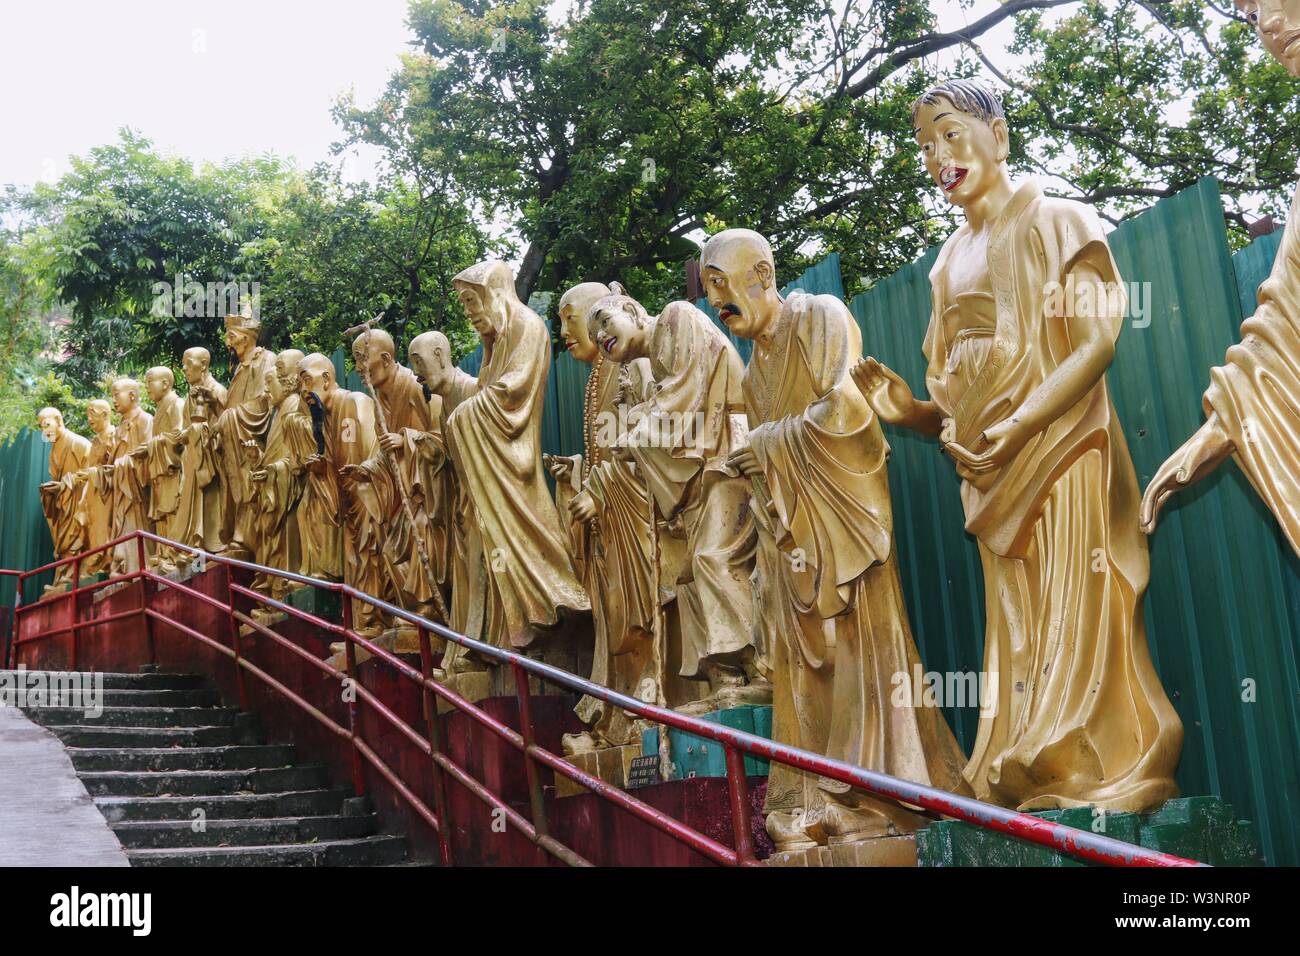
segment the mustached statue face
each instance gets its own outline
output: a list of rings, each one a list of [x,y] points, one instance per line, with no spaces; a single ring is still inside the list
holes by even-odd
[[[996,119],[991,123],[956,108],[948,99],[941,97],[933,104],[923,104],[917,112],[915,135],[927,171],[949,201],[963,207],[987,194],[999,180],[1008,152],[1007,128],[1004,120]]]
[[[1266,50],[1285,67],[1292,76],[1300,77],[1300,0],[1237,0],[1236,7],[1258,34]]]
[[[313,392],[319,396],[324,396],[330,376],[328,372],[308,364],[303,364],[299,366],[298,376],[300,393],[305,397]]]
[[[631,342],[641,326],[625,308],[614,306],[599,306],[594,308],[588,320],[589,333],[596,346],[614,361],[622,362],[636,357],[630,353]]]

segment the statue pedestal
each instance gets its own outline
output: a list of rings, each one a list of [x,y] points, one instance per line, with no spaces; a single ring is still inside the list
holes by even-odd
[[[567,756],[566,760],[591,775],[622,789],[626,789],[633,760],[644,755],[642,743],[605,747]],[[569,797],[590,792],[586,788],[561,774],[555,773],[555,794],[557,798]]]
[[[913,833],[897,836],[873,838],[830,846],[819,846],[804,850],[774,851],[766,862],[768,866],[781,867],[916,867],[918,863],[916,837]]]
[[[1254,824],[1236,819],[1232,807],[1216,797],[1190,797],[1171,800],[1152,813],[1105,813],[1103,817],[1095,816],[1091,807],[1036,812],[1031,815],[1149,848],[1218,866],[1245,866],[1261,864]],[[1007,866],[1070,867],[1089,865],[1071,856],[958,821],[940,821],[917,833],[917,854],[919,866]]]

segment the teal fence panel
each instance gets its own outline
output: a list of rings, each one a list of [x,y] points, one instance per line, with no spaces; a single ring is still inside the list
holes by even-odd
[[[49,445],[39,431],[24,428],[14,439],[0,447],[0,568],[26,571],[53,561],[53,544],[40,502],[39,485],[49,479]],[[29,602],[39,597],[44,587],[52,581],[52,575],[48,573],[25,583],[25,598]],[[0,606],[12,607],[17,583],[10,576],[0,576]]]

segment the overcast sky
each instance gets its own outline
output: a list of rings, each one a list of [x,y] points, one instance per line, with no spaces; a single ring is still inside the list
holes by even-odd
[[[115,140],[118,128],[130,125],[167,152],[215,162],[249,153],[273,152],[307,166],[327,158],[338,133],[328,112],[337,95],[352,88],[362,104],[378,96],[411,37],[405,25],[406,0],[22,0],[6,3],[0,18],[0,127],[5,133],[0,155],[0,184],[51,181],[66,171],[68,157]],[[949,30],[994,8],[997,0],[979,0],[973,11],[962,11],[956,1],[939,3],[942,27]],[[372,174],[374,154],[357,156],[344,170],[350,179]],[[990,38],[988,49],[1000,49],[1009,33],[1000,30]]]

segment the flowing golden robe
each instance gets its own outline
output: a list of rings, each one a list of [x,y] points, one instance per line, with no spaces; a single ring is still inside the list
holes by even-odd
[[[744,444],[743,364],[733,345],[703,312],[687,302],[668,304],[655,324],[648,350],[655,391],[651,399],[629,412],[630,427],[625,438],[661,516],[685,529],[690,560],[676,583],[682,634],[681,677],[700,678],[705,660],[713,657],[733,666],[739,663],[739,653],[753,644],[753,614],[750,577],[753,570],[756,534],[749,503],[749,482],[727,471],[727,455]]]
[[[592,602],[595,642],[591,681],[634,697],[643,677],[656,677],[649,670],[653,655],[654,603],[653,545],[648,492],[629,461],[612,459],[608,438],[615,432],[622,392],[621,377],[628,376],[631,406],[648,400],[654,390],[648,361],[640,359],[622,366],[600,353],[590,374],[598,377],[593,395],[584,396],[585,456],[576,460],[571,484],[557,484],[557,505],[565,515],[574,483],[587,491],[599,506],[599,515],[590,522],[568,522],[576,567]],[[596,732],[604,743],[620,745],[632,742],[634,722],[623,712],[591,697],[582,697],[575,711]]]
[[[110,526],[110,540],[139,529],[149,530],[147,469],[131,457],[131,453],[150,440],[153,417],[138,406],[131,412],[121,418],[115,432],[115,444],[112,454],[113,463],[112,482],[112,514]],[[114,574],[122,574],[138,570],[138,542],[133,540],[116,545],[111,568]]]
[[[576,578],[559,516],[544,479],[540,453],[540,430],[550,355],[548,324],[527,307],[516,304],[486,346],[476,391],[451,413],[448,424],[450,447],[459,480],[473,503],[493,603],[499,604],[501,630],[488,633],[485,639],[499,646],[522,648],[533,644],[540,629],[557,624],[561,608],[588,612],[590,601]]]
[[[88,552],[109,542],[112,514],[111,478],[105,476],[103,469],[112,462],[112,456],[116,443],[115,429],[111,426],[93,438],[87,453],[85,472],[73,477],[79,500],[78,520],[85,526],[85,548]],[[83,576],[89,576],[107,570],[111,563],[111,553],[100,552],[83,559],[81,571]]]
[[[375,452],[375,402],[364,393],[335,388],[322,397],[325,409],[324,441],[328,478],[311,486],[325,498],[314,502],[310,521],[326,521],[340,529],[342,541],[342,580],[369,594],[380,597],[379,560],[372,518],[371,492],[364,484],[349,491],[338,478],[338,471],[348,465],[361,465]],[[353,628],[373,631],[381,626],[381,616],[374,606],[356,599],[353,603]],[[313,527],[304,530],[303,548],[317,547],[331,540]],[[332,505],[332,513],[323,512]]]
[[[187,394],[182,410],[182,422],[190,437],[180,453],[181,475],[178,503],[174,526],[182,543],[211,552],[217,551],[221,546],[223,499],[216,457],[212,447],[213,424],[226,408],[227,391],[209,372],[198,384],[209,392],[212,400],[204,406]]]
[[[41,489],[40,496],[54,546],[54,558],[58,560],[85,550],[86,533],[84,524],[79,515],[79,497],[76,473],[86,466],[91,447],[90,441],[65,428],[51,446],[49,460],[50,481],[59,483],[57,488]],[[72,564],[58,568],[54,578],[56,585],[72,579]]]
[[[438,570],[434,563],[437,545],[433,538],[426,502],[424,475],[427,454],[420,448],[438,427],[419,381],[408,368],[398,365],[388,386],[377,391],[389,432],[401,436],[403,443],[398,452],[386,453],[376,444],[374,452],[363,466],[371,477],[372,494],[368,500],[376,510],[370,516],[373,524],[374,546],[382,556],[382,597],[413,611],[433,601],[432,592],[437,583],[431,579],[419,552],[422,543],[435,576]],[[408,521],[402,498],[402,488],[406,488],[415,520],[415,527]]]
[[[1241,325],[1242,341],[1228,349],[1225,365],[1214,369],[1203,403],[1207,413],[1215,413],[1235,446],[1234,458],[1277,520],[1293,549],[1300,556],[1300,189],[1295,196],[1270,276],[1258,289],[1258,309]]]
[[[305,416],[301,398],[297,393],[288,393],[274,410],[260,467],[267,474],[254,501],[258,519],[256,562],[276,569],[297,571],[301,566],[300,540],[296,512],[303,493],[303,460],[315,449],[310,440],[310,420]],[[265,579],[260,574],[254,584],[257,589],[279,598],[292,587],[285,579],[276,577]]]
[[[985,669],[994,701],[982,709],[978,736],[965,776],[980,799],[1025,810],[1094,804],[1112,810],[1144,811],[1177,794],[1173,776],[1181,748],[1182,728],[1151,664],[1141,607],[1149,576],[1147,544],[1138,527],[1139,493],[1131,458],[1103,376],[1086,396],[1029,442],[1007,465],[961,487],[967,530],[978,539],[985,578],[986,616]],[[1081,203],[1046,198],[1033,182],[1020,189],[994,224],[988,246],[989,298],[964,296],[946,302],[948,253],[970,227],[964,224],[941,252],[932,272],[933,314],[924,346],[929,392],[945,416],[954,419],[958,444],[974,449],[981,431],[1007,418],[1072,352],[1067,318],[1047,316],[1044,296],[1079,264],[1088,264],[1109,284],[1121,280],[1097,215]],[[1121,331],[1124,310],[1109,316],[1114,337]],[[988,314],[983,327],[969,317]]]
[[[896,675],[912,675],[920,666],[899,581],[886,462],[890,451],[875,415],[847,373],[861,358],[861,333],[845,305],[834,296],[797,293],[784,303],[768,349],[756,343],[744,383],[750,424],[749,443],[763,470],[763,480],[754,483],[756,508],[765,512],[773,535],[760,535],[761,547],[772,548],[772,612],[778,623],[772,655],[774,691],[774,738],[848,763],[950,791],[961,789],[964,756],[939,709],[914,700],[901,707],[895,700]],[[849,787],[773,764],[768,787],[767,810],[817,807],[825,798],[821,791],[843,795]],[[884,832],[887,821],[915,825],[895,804],[857,796],[856,804],[870,808]]]
[[[272,410],[265,383],[267,371],[274,373],[275,353],[259,346],[254,348],[246,361],[240,363],[227,390],[225,409],[216,420],[214,428],[218,445],[217,463],[222,480],[223,497],[222,543],[255,551],[257,528],[257,513],[253,503],[257,490],[250,478],[250,455],[241,442],[251,439],[263,445],[270,422]]]
[[[184,402],[172,389],[158,402],[153,419],[151,436],[147,444],[148,456],[145,460],[145,471],[150,489],[149,519],[152,523],[154,533],[171,540],[180,540],[177,520],[181,490],[181,459],[174,449],[184,423]],[[170,560],[171,550],[167,549],[166,555]]]

